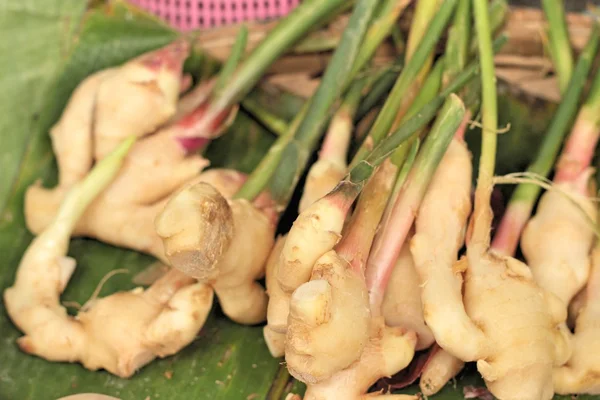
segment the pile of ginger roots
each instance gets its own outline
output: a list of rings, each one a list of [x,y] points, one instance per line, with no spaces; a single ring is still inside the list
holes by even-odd
[[[551,218],[533,217],[524,237],[527,259],[536,258],[536,265],[553,262],[553,252],[536,252],[534,229],[545,233],[545,247],[569,251],[565,246],[573,246],[573,257],[563,260],[560,268],[532,271],[523,261],[482,250],[476,242],[462,255],[472,215],[472,159],[461,134],[452,140],[428,187],[390,276],[385,277],[381,302],[373,302],[368,279],[370,262],[355,269],[337,246],[343,241],[353,208],[339,206],[327,196],[348,172],[343,162],[322,159],[311,167],[296,221],[287,235],[275,237],[280,212],[266,191],[251,202],[234,196],[248,177],[237,170],[205,169],[209,162],[195,151],[217,135],[198,135],[194,128],[205,107],[211,83],[203,83],[192,89],[181,69],[190,49],[184,41],[178,42],[90,76],[77,87],[62,115],[50,133],[59,168],[59,182],[53,189],[35,184],[25,193],[26,226],[38,236],[21,261],[14,285],[5,291],[4,300],[9,316],[24,335],[17,342],[23,351],[52,361],[78,362],[90,370],[104,369],[125,379],[156,358],[175,354],[196,339],[217,297],[225,316],[238,323],[252,325],[264,323],[265,342],[274,357],[284,357],[291,374],[308,385],[304,400],[345,399],[417,399],[411,395],[367,393],[378,381],[406,370],[418,350],[427,360],[418,367],[421,393],[429,397],[440,391],[469,362],[475,362],[489,391],[500,400],[551,399],[555,393],[600,393],[600,247],[594,247],[594,232],[581,215],[582,208],[595,220],[597,210],[586,192],[578,196],[579,207],[550,189],[541,202],[555,213]],[[147,286],[91,300],[71,317],[59,300],[75,268],[75,260],[66,256],[71,236],[84,236],[152,255],[170,267]],[[114,178],[85,208],[70,230],[56,230],[57,215],[70,190],[84,180],[95,164],[107,157],[129,134],[137,137]],[[559,279],[563,287],[575,280],[568,296],[556,293],[537,283]],[[570,269],[569,262],[581,263],[585,267]],[[45,233],[54,229],[56,236],[50,241]],[[576,241],[563,240],[572,233],[578,235]],[[266,276],[266,290],[258,281]],[[585,271],[575,278],[570,271]],[[576,331],[569,330],[567,315]]]

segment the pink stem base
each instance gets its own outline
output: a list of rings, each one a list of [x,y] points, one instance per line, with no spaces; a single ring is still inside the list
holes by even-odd
[[[558,183],[574,181],[589,167],[597,144],[600,131],[597,127],[586,118],[578,118],[566,143],[556,168],[556,172],[554,180]]]
[[[516,202],[509,205],[500,224],[492,242],[491,248],[496,252],[508,256],[512,256],[515,254],[521,234],[525,227],[531,215],[531,209],[527,204]]]

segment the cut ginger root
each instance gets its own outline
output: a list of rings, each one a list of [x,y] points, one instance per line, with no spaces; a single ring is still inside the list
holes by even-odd
[[[573,352],[566,364],[554,370],[554,383],[555,391],[560,394],[591,394],[596,395],[600,394],[600,363],[598,356],[600,349],[600,246],[596,245],[591,256],[592,269],[589,280],[584,292],[584,303],[577,316],[575,330],[572,340]]]
[[[165,256],[172,267],[197,280],[213,287],[225,314],[236,322],[244,324],[257,324],[266,319],[267,297],[264,288],[255,281],[264,277],[265,264],[273,246],[277,215],[268,195],[262,194],[251,203],[244,199],[229,200],[245,180],[245,175],[234,171],[220,170],[214,172],[210,170],[201,175],[223,173],[229,178],[191,183],[174,194],[156,218],[156,232],[164,241]]]
[[[50,224],[70,186],[109,150],[125,132],[142,138],[138,140],[128,155],[117,177],[94,201],[79,220],[73,232],[74,236],[92,237],[107,243],[147,253],[165,261],[162,241],[154,230],[154,219],[171,194],[193,180],[209,163],[203,157],[190,151],[206,143],[206,139],[183,138],[183,133],[198,120],[197,116],[205,107],[206,93],[211,84],[201,85],[181,100],[182,106],[178,107],[182,65],[188,53],[188,45],[184,42],[176,42],[169,46],[141,56],[107,72],[110,76],[94,85],[100,79],[94,75],[82,83],[74,93],[60,120],[52,130],[52,140],[58,162],[60,178],[58,186],[49,190],[38,183],[28,188],[25,198],[26,225],[34,233],[39,233]],[[108,106],[121,103],[109,99],[111,94],[123,97],[119,87],[126,93],[138,91],[135,102],[111,111]],[[69,149],[73,148],[74,141],[82,144],[77,146],[78,157],[71,157]],[[170,121],[184,107],[186,112],[176,120]],[[112,85],[110,92],[101,88],[104,83]],[[84,110],[82,105],[86,99],[89,104]]]
[[[29,246],[18,268],[15,284],[4,292],[4,300],[9,317],[25,335],[17,340],[19,347],[25,352],[53,361],[81,362],[85,367],[92,370],[103,369],[121,377],[130,377],[137,370],[157,357],[164,357],[175,353],[192,341],[203,324],[211,308],[213,295],[211,288],[177,272],[165,275],[146,290],[139,288],[88,301],[75,317],[70,317],[60,303],[60,295],[65,288],[75,268],[75,260],[66,256],[71,233],[84,210],[117,173],[124,156],[132,144],[132,140],[126,140],[116,151],[106,157],[94,167],[88,177],[73,186],[66,196],[55,219]]]

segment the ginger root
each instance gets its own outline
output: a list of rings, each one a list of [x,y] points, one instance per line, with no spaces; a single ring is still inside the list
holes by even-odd
[[[554,188],[543,195],[538,206],[536,215],[526,225],[521,241],[521,248],[536,282],[543,288],[550,291],[560,298],[566,308],[572,299],[583,287],[586,283],[589,275],[590,263],[589,255],[592,248],[595,236],[589,221],[595,221],[597,217],[597,211],[593,201],[586,196],[591,169],[584,173],[574,182],[555,183]],[[578,203],[573,205],[573,199]]]
[[[419,385],[422,393],[426,396],[432,396],[437,393],[453,378],[461,371],[464,366],[464,362],[444,350],[436,344],[432,348],[431,353],[421,373]]]
[[[382,318],[375,318],[368,322],[369,329],[368,336],[368,341],[359,359],[347,368],[336,373],[328,379],[317,383],[308,383],[304,400],[323,400],[336,399],[359,400],[375,399],[418,400],[417,396],[366,393],[371,386],[382,377],[389,377],[405,368],[413,357],[416,338],[413,332],[406,333],[403,329],[385,326]]]
[[[384,297],[382,305],[382,314],[385,319],[386,325],[393,327],[401,327],[417,334],[417,341],[416,350],[422,350],[431,346],[434,342],[433,334],[425,322],[423,315],[423,309],[421,301],[421,291],[419,279],[410,250],[410,240],[408,239],[402,249],[390,278]]]
[[[264,321],[266,317],[267,297],[264,288],[255,281],[264,277],[265,264],[273,246],[276,218],[273,207],[266,195],[259,196],[253,204],[243,199],[226,200],[231,197],[244,181],[245,177],[238,173],[237,177],[230,176],[228,185],[221,184],[224,179],[217,180],[221,183],[213,186],[205,181],[191,183],[173,195],[168,201],[156,219],[156,231],[164,242],[165,254],[171,266],[196,279],[213,287],[225,314],[234,321],[245,324],[254,324]]]
[[[286,363],[290,374],[306,383],[317,383],[329,378],[336,372],[348,367],[359,358],[368,340],[370,316],[368,305],[368,294],[363,276],[358,272],[350,268],[349,263],[332,250],[320,257],[314,265],[310,281],[298,287],[293,293],[290,304],[285,350]]]
[[[117,173],[121,162],[132,142],[128,141],[94,167],[88,177],[73,186],[66,196],[54,220],[29,246],[18,268],[15,283],[3,293],[7,311],[11,319],[25,335],[17,340],[19,347],[25,352],[53,361],[81,362],[86,368],[94,370],[102,368],[121,377],[129,377],[138,369],[155,358],[174,354],[192,341],[203,324],[211,308],[213,295],[211,288],[175,271],[164,276],[145,291],[140,288],[89,301],[75,318],[68,315],[59,298],[75,269],[75,260],[66,256],[70,237],[79,217],[83,214],[86,208]]]
[[[92,76],[78,87],[51,135],[61,175],[58,186],[52,189],[43,188],[38,182],[26,191],[25,204],[26,223],[31,232],[38,233],[50,224],[69,187],[110,149],[124,133],[145,137],[136,142],[119,174],[109,187],[91,204],[76,226],[73,235],[93,237],[107,243],[147,253],[165,261],[162,242],[154,230],[154,219],[170,195],[197,176],[209,163],[198,154],[188,154],[186,146],[181,143],[180,136],[190,123],[184,116],[155,132],[156,128],[170,120],[177,112],[177,96],[180,89],[181,69],[188,52],[188,44],[177,42],[164,48],[141,56],[117,68]],[[203,90],[195,89],[185,101],[186,106],[198,104]],[[123,107],[111,109],[123,101],[123,93],[135,93],[136,100]],[[73,148],[73,141],[82,144],[76,150],[88,155],[72,158],[69,149]],[[111,90],[102,89],[103,84],[110,84]],[[88,104],[83,110],[82,102]],[[119,98],[111,100],[111,95]],[[102,117],[111,121],[101,121]],[[197,112],[193,108],[189,113]]]
[[[600,363],[598,356],[600,349],[600,246],[596,245],[591,256],[592,269],[588,283],[584,293],[584,303],[577,316],[575,332],[572,338],[573,352],[566,364],[556,369],[553,376],[555,391],[560,394],[584,393],[596,395],[600,393]]]

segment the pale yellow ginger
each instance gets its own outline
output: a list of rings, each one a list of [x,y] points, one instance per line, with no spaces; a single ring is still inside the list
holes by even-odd
[[[590,268],[590,261],[589,256],[595,236],[591,221],[596,221],[597,213],[595,205],[587,195],[587,185],[591,172],[591,168],[588,173],[582,174],[576,181],[557,183],[543,195],[538,206],[536,215],[528,221],[521,240],[521,248],[536,282],[543,288],[553,293],[561,299],[566,307],[577,293],[583,288],[587,281]]]
[[[368,294],[363,275],[352,269],[349,263],[332,250],[320,257],[314,265],[310,281],[300,286],[294,291],[291,299],[285,350],[285,357],[288,369],[291,375],[307,383],[321,382],[331,377],[336,372],[346,368],[359,359],[369,337],[370,315],[368,307]]]
[[[154,231],[154,217],[163,207],[166,198],[197,175],[208,163],[201,156],[187,153],[187,144],[181,142],[180,136],[191,122],[183,118],[149,136],[157,127],[167,122],[175,113],[181,78],[181,69],[188,52],[188,46],[183,42],[178,42],[141,56],[120,67],[94,75],[83,82],[75,92],[57,125],[52,130],[51,135],[59,167],[59,185],[52,189],[43,188],[38,182],[27,190],[25,201],[26,226],[34,233],[39,233],[51,223],[69,187],[125,135],[146,136],[135,144],[117,178],[94,202],[78,222],[72,235],[93,237],[108,243],[148,253],[164,260],[162,242]],[[112,89],[100,96],[100,88],[110,80]],[[137,92],[134,102],[123,96],[131,91]],[[71,153],[75,147],[78,154],[72,158]],[[123,101],[128,102],[128,107],[120,106]],[[102,123],[101,118],[111,119]],[[121,122],[122,128],[116,127]]]
[[[385,326],[382,318],[374,318],[369,325],[368,342],[359,359],[347,368],[338,372],[328,379],[314,384],[308,382],[304,400],[333,400],[337,399],[354,400],[383,399],[398,400],[418,400],[418,396],[371,393],[367,394],[368,389],[380,379],[384,377],[390,377],[405,368],[413,358],[416,339],[414,332],[406,333],[403,329]],[[347,329],[346,333],[351,330]]]
[[[66,256],[72,230],[85,209],[117,173],[121,161],[133,141],[129,140],[98,164],[84,180],[76,184],[66,196],[55,219],[31,244],[24,255],[18,268],[15,283],[4,292],[4,302],[10,318],[25,335],[17,340],[22,351],[53,361],[81,362],[88,369],[105,369],[118,376],[129,377],[137,370],[157,357],[164,357],[175,353],[187,345],[194,339],[211,309],[213,295],[211,288],[175,271],[168,273],[146,290],[139,288],[98,299],[93,299],[86,303],[76,317],[70,317],[60,303],[60,297],[75,269],[75,260]]]
[[[295,289],[309,280],[316,261],[327,252],[333,249],[339,240],[346,216],[346,212],[338,207],[333,207],[327,199],[323,198],[313,204],[299,215],[286,238],[279,260],[275,268],[277,283],[285,295],[271,298],[268,307],[268,326],[277,332],[285,333],[287,328],[290,296]]]
[[[461,271],[454,268],[459,251],[463,244],[467,222],[471,209],[471,179],[472,171],[471,156],[463,140],[453,139],[434,176],[419,210],[415,223],[416,231],[410,246],[416,269],[420,278],[421,296],[426,324],[432,330],[436,340],[442,348],[446,348],[449,342],[468,336],[476,339],[463,344],[459,349],[454,349],[450,352],[459,358],[466,359],[477,348],[484,339],[478,328],[474,325],[465,311],[461,292],[462,282]]]
[[[426,324],[423,315],[423,310],[421,300],[421,291],[419,279],[410,250],[408,238],[402,249],[390,278],[384,297],[382,305],[382,314],[385,319],[386,325],[394,327],[402,327],[417,334],[417,341],[416,350],[422,350],[428,348],[433,344],[434,340],[432,332]]]
[[[462,246],[466,222],[470,209],[470,166],[467,148],[455,140],[437,172],[419,212],[416,222],[416,233],[411,244],[411,250],[421,279],[423,304],[425,320],[432,331],[438,344],[450,354],[464,361],[477,361],[477,366],[491,392],[498,398],[504,400],[549,399],[553,396],[552,369],[568,359],[569,349],[565,330],[560,327],[566,318],[566,310],[555,296],[537,286],[527,265],[511,257],[504,257],[488,252],[489,241],[482,239],[482,228],[470,240],[466,257],[455,263],[458,249]],[[484,212],[474,213],[475,223],[487,226],[483,234],[488,236],[492,215],[487,203]]]
[[[316,201],[331,191],[347,173],[347,166],[344,162],[340,163],[329,159],[319,159],[312,165],[306,178],[305,186],[299,206],[300,213],[305,210]]]
[[[584,292],[584,303],[577,316],[575,332],[572,338],[573,352],[566,364],[554,370],[554,387],[556,392],[560,394],[570,394],[583,393],[596,395],[600,394],[600,349],[600,246],[596,245],[591,256],[592,268],[587,286]]]
[[[281,290],[276,279],[275,270],[285,242],[286,236],[282,236],[277,239],[266,264],[265,279],[267,294],[269,298],[269,309],[272,313],[271,302],[276,301],[275,299],[282,296],[287,296],[287,294]],[[274,330],[267,324],[263,329],[263,333],[265,341],[270,352],[273,357],[282,357],[285,353],[285,332],[278,332]],[[278,304],[282,304],[289,307],[289,301],[276,303]],[[287,313],[289,309],[284,312]]]
[[[255,281],[264,277],[265,264],[273,246],[276,218],[268,199],[260,195],[253,204],[243,199],[227,200],[224,196],[230,197],[246,178],[238,179],[229,174],[229,183],[223,188],[204,182],[190,184],[174,194],[167,203],[156,219],[156,231],[164,242],[165,254],[171,266],[196,279],[213,287],[225,314],[237,323],[252,324],[264,321],[266,317],[267,296],[263,287]],[[221,185],[225,179],[220,179]]]
[[[488,253],[479,246],[470,243],[467,255],[468,264],[465,276],[464,295],[464,303],[469,316],[486,339],[465,361],[477,360],[477,366],[489,389],[498,399],[549,399],[553,397],[552,371],[554,367],[561,365],[568,359],[570,352],[567,329],[561,328],[566,318],[566,310],[560,300],[551,293],[542,289],[537,286],[527,265],[513,258]],[[471,337],[463,337],[446,348],[450,352],[469,341]]]
[[[429,357],[421,372],[419,384],[421,392],[426,396],[432,396],[437,393],[453,378],[461,371],[464,366],[464,362],[441,348],[437,344],[431,349],[432,353]]]
[[[103,79],[97,89],[95,99],[93,132],[94,136],[94,156],[96,160],[101,159],[116,147],[125,136],[132,135],[140,136],[153,132],[175,114],[180,90],[182,65],[189,52],[189,44],[181,39],[161,49],[144,54],[127,62]],[[71,132],[65,132],[65,136],[70,136]]]

